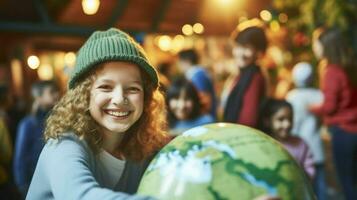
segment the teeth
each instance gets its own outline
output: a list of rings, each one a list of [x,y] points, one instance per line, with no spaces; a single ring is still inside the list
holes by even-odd
[[[122,117],[127,115],[130,113],[128,112],[122,112],[112,111],[108,111],[108,114],[118,117]]]

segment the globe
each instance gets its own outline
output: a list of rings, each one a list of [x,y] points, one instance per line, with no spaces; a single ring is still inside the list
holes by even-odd
[[[279,143],[263,133],[255,129],[240,125],[227,123],[214,123],[193,128],[186,131],[181,135],[177,137],[164,147],[156,156],[149,165],[143,176],[138,189],[138,193],[155,197],[159,199],[180,200],[188,200],[195,199],[199,200],[222,199],[230,199],[251,200],[263,195],[279,196],[283,200],[304,200],[315,199],[308,179],[302,170],[290,155]]]

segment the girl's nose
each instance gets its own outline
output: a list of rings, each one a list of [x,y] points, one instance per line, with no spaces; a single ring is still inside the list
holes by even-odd
[[[292,124],[292,122],[290,120],[286,119],[285,121],[284,119],[284,127],[286,128],[290,128]]]
[[[180,99],[177,101],[176,107],[179,109],[183,109],[184,105],[185,102]]]
[[[125,96],[124,97],[124,92],[122,88],[118,88],[118,89],[113,90],[112,95],[112,101],[113,103],[118,105],[124,102]]]

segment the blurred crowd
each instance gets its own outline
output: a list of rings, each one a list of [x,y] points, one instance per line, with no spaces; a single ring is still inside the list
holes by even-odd
[[[296,63],[291,72],[291,78],[294,85],[284,95],[278,96],[269,93],[268,89],[277,85],[269,85],[269,74],[262,69],[261,63],[269,43],[264,28],[253,26],[235,32],[231,35],[235,45],[232,50],[232,57],[237,73],[231,74],[225,79],[222,90],[217,91],[217,84],[212,74],[206,67],[201,65],[199,53],[194,49],[187,49],[177,53],[177,63],[161,63],[157,68],[160,76],[161,90],[166,99],[168,128],[172,138],[191,128],[209,123],[220,122],[236,123],[259,129],[281,143],[300,165],[310,179],[319,200],[329,199],[327,192],[329,187],[326,180],[326,153],[321,135],[322,130],[328,130],[331,140],[332,160],[328,160],[334,167],[340,190],[346,200],[357,200],[357,68],[356,63],[353,59],[354,53],[345,41],[339,29],[317,28],[312,37],[312,50],[319,64],[315,67],[310,60],[302,60]],[[32,103],[29,109],[25,110],[23,106],[15,104],[15,100],[10,99],[10,92],[6,85],[0,86],[0,199],[21,199],[25,197],[41,151],[44,145],[43,133],[47,115],[60,97],[60,90],[55,81],[38,81],[31,86]]]

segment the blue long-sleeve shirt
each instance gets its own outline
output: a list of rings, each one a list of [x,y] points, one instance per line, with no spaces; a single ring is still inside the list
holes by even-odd
[[[88,200],[152,200],[156,198],[134,195],[137,189],[141,178],[150,160],[139,163],[127,160],[122,174],[117,183],[110,181],[112,175],[108,172],[107,168],[103,167],[103,160],[99,159],[100,155],[94,153],[85,141],[78,138],[75,134],[71,133],[65,134],[58,140],[50,139],[46,144],[42,151],[27,195],[25,200],[61,200],[74,199],[79,200],[83,199]]]
[[[42,149],[44,145],[43,135],[44,129],[44,122],[48,112],[42,111],[38,111],[35,115],[31,115],[27,116],[19,123],[16,140],[15,147],[14,166],[14,176],[15,182],[21,192],[26,195],[29,186],[40,154]]]

